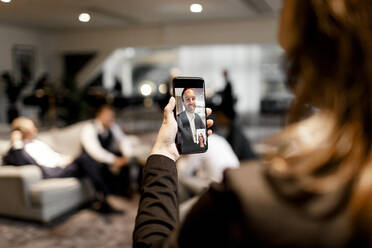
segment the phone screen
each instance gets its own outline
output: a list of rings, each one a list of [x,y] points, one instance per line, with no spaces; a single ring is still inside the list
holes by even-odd
[[[202,78],[188,77],[176,77],[173,81],[173,94],[176,100],[175,116],[178,126],[178,131],[176,137],[176,145],[180,154],[201,153],[206,151],[208,148],[208,144],[206,124],[205,95],[204,81]]]

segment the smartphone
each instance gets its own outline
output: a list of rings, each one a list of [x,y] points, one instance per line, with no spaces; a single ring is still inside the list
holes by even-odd
[[[205,84],[203,79],[199,77],[175,77],[173,80],[173,95],[176,100],[176,107],[174,112],[178,127],[178,131],[176,137],[176,145],[179,153],[183,154],[202,153],[207,151],[208,147],[208,143],[206,123],[205,89]]]

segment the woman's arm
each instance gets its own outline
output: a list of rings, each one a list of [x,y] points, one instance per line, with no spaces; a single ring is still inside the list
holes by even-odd
[[[228,190],[224,184],[213,184],[208,191],[201,196],[198,202],[194,205],[182,224],[182,226],[179,225],[178,220],[177,171],[173,160],[161,155],[151,155],[148,160],[144,170],[144,183],[134,230],[133,237],[134,247],[228,247],[235,244],[239,244],[244,238],[244,234],[240,209],[238,202],[234,194]]]
[[[177,233],[175,230],[178,224],[178,198],[177,194],[178,178],[175,163],[179,156],[175,143],[175,138],[177,131],[177,123],[172,112],[175,106],[175,99],[172,97],[164,110],[164,119],[152,151],[152,155],[148,158],[147,163],[144,169],[144,173],[142,191],[133,237],[134,247],[157,247],[174,242]],[[213,122],[209,119],[207,126],[212,126]],[[207,112],[212,113],[209,108]]]
[[[134,243],[134,247],[152,247],[165,241],[165,240],[175,228],[178,223],[178,203],[177,186],[178,182],[177,177],[177,170],[175,166],[175,162],[167,157],[160,155],[153,155],[148,158],[147,163],[144,169],[144,176],[142,192],[133,237]]]

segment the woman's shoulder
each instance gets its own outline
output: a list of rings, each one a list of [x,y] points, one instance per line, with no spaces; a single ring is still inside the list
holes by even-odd
[[[274,245],[278,242],[303,245],[308,244],[314,244],[314,246],[328,244],[332,246],[344,244],[350,237],[350,229],[348,215],[344,212],[326,220],[312,217],[308,215],[302,209],[307,207],[305,202],[300,206],[292,203],[281,197],[270,182],[269,177],[266,170],[267,166],[263,161],[253,161],[243,163],[239,169],[230,169],[225,171],[223,184],[225,191],[229,192],[233,194],[242,213],[242,217],[248,230],[254,231],[258,239],[263,238],[262,242]],[[314,205],[309,205],[308,207],[323,208],[322,204],[315,203]],[[265,237],[272,237],[272,240],[266,240]],[[342,235],[342,238],[334,234],[336,233]]]
[[[224,173],[224,179],[223,183],[228,190],[234,192],[238,198],[248,202],[252,198],[256,198],[258,195],[261,198],[271,198],[272,192],[265,178],[265,166],[263,162],[259,160],[255,160],[251,161],[241,162],[240,168],[236,169],[227,169]]]

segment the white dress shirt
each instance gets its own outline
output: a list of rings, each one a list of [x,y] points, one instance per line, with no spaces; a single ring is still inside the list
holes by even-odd
[[[104,135],[105,132],[107,132],[99,120],[95,120],[88,123],[82,128],[81,136],[80,137],[81,143],[84,149],[92,158],[101,163],[113,164],[116,158],[116,155],[108,151],[101,146],[98,136],[98,134]],[[113,124],[110,129],[114,138],[115,144],[121,153],[126,156],[131,156],[132,152],[131,146],[125,137],[125,135],[118,125]]]
[[[49,146],[40,140],[34,139],[34,140],[25,142],[21,141],[16,142],[12,145],[14,149],[19,149],[23,147],[26,153],[39,165],[46,167],[63,167],[70,163],[73,160],[69,157],[56,152]]]
[[[223,171],[228,168],[238,168],[240,164],[238,159],[231,147],[229,143],[223,137],[216,134],[212,134],[212,135],[208,137],[208,149],[205,153],[188,155],[183,157],[177,164],[179,171],[180,180],[185,179],[196,176],[198,178],[204,180],[209,183],[212,181],[221,182],[223,177]]]
[[[194,143],[197,143],[196,131],[195,124],[195,113],[190,113],[187,111],[186,110],[186,114],[189,121],[193,137]]]

